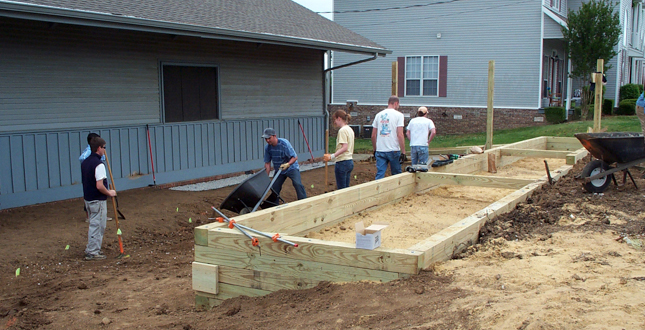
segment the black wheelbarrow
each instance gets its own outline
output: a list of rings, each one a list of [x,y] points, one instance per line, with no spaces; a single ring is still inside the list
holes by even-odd
[[[263,209],[279,205],[281,201],[284,204],[284,200],[272,189],[272,187],[276,179],[280,174],[282,170],[278,169],[274,175],[273,180],[270,179],[265,170],[261,170],[248,178],[232,191],[224,201],[220,204],[220,209],[225,209],[240,214],[244,214],[254,212],[260,207]],[[265,201],[265,197],[270,190],[272,193]]]
[[[645,140],[642,133],[628,132],[614,132],[612,133],[579,133],[574,135],[595,159],[588,163],[584,168],[580,176],[584,187],[588,192],[599,193],[605,191],[610,184],[612,180],[617,184],[614,176],[614,172],[623,171],[623,185],[628,175],[636,188],[637,186],[628,168],[639,164],[645,162]]]

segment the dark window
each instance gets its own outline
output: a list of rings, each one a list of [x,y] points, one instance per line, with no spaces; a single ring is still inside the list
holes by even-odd
[[[196,66],[163,64],[162,69],[165,122],[177,122],[206,120],[219,118],[218,72],[218,68],[214,66]]]

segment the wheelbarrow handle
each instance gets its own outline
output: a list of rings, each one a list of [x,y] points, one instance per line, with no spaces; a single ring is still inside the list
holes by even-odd
[[[271,189],[272,188],[274,183],[280,174],[281,174],[282,170],[283,169],[279,168],[278,169],[275,173],[273,178],[271,182],[267,188],[261,196],[259,200],[254,207],[251,212],[251,213],[256,211],[262,202],[263,202],[266,195]]]

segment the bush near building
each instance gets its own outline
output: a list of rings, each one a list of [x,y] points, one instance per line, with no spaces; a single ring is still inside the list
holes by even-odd
[[[634,99],[627,99],[623,100],[619,103],[619,107],[616,110],[615,114],[618,115],[634,115],[635,113],[635,109],[637,98],[632,98]]]
[[[554,124],[563,123],[566,119],[565,108],[563,107],[548,107],[544,109],[547,122]]]

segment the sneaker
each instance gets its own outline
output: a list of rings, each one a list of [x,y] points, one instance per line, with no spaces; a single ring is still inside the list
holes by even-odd
[[[106,259],[106,256],[100,253],[96,254],[97,255],[86,254],[84,258],[86,261],[101,260]]]
[[[114,219],[110,217],[107,217],[107,221],[110,221]]]

